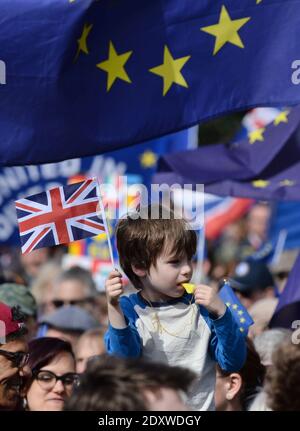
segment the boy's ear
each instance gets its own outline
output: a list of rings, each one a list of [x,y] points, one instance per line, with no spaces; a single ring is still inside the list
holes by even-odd
[[[147,270],[140,268],[134,265],[131,265],[132,270],[136,276],[137,275],[139,277],[145,277],[147,273]]]

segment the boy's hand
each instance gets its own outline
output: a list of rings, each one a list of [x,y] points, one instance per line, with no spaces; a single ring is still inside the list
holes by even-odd
[[[195,299],[195,303],[203,306],[211,313],[219,317],[220,317],[224,314],[226,310],[226,306],[223,302],[219,296],[216,288],[201,284],[197,285],[194,293]]]
[[[122,283],[122,276],[119,271],[115,270],[109,274],[108,278],[105,283],[105,286],[107,298],[108,303],[112,305],[117,305],[119,302],[119,298],[124,292],[124,291]]]

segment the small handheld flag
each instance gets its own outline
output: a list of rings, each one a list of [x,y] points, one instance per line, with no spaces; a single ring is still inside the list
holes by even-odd
[[[15,202],[16,208],[23,254],[28,253],[35,249],[45,247],[68,243],[85,238],[100,234],[106,232],[101,205],[99,211],[100,198],[98,194],[98,185],[96,179],[87,179],[86,181],[62,187],[57,187],[38,194],[26,197]]]
[[[244,306],[241,303],[230,286],[229,281],[225,279],[224,284],[219,293],[219,295],[223,301],[230,310],[239,327],[240,331],[247,336],[249,327],[254,323],[253,319],[251,317]]]

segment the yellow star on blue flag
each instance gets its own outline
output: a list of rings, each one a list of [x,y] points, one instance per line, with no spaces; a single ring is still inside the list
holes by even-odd
[[[249,314],[246,309],[241,303],[235,294],[227,280],[225,279],[224,284],[219,293],[220,296],[223,301],[228,307],[232,314],[237,324],[240,329],[240,331],[247,335],[249,327],[254,323],[253,320]],[[231,306],[226,304],[234,304]]]

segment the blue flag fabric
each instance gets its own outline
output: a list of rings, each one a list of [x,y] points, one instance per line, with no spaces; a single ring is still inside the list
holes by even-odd
[[[273,244],[274,248],[280,239],[281,240],[280,251],[300,248],[300,201],[292,201],[290,202],[278,202],[272,206],[272,216],[270,222],[269,237],[269,241]],[[282,236],[282,239],[279,237]]]
[[[205,192],[225,196],[234,196],[258,199],[291,200],[298,200],[300,196],[300,110],[300,106],[290,110],[282,111],[268,126],[249,133],[247,138],[229,145],[211,145],[192,151],[179,152],[162,157],[159,163],[159,172],[154,178],[154,182],[173,184],[205,184]]]
[[[231,111],[258,106],[289,106],[300,102],[299,68],[295,62],[299,55],[298,30],[300,26],[300,0],[245,0],[241,3],[233,0],[166,0],[162,1],[144,0],[1,0],[0,11],[1,20],[0,31],[0,165],[11,166],[45,163],[98,154],[147,140],[188,127],[199,122]]]
[[[235,294],[230,285],[228,281],[225,281],[224,284],[219,293],[220,296],[223,301],[230,310],[241,332],[246,336],[247,336],[249,328],[254,322],[244,306],[241,303]]]
[[[300,254],[299,254],[289,275],[287,282],[283,291],[281,295],[276,309],[269,325],[271,328],[278,327],[282,327],[292,329],[293,327],[292,325],[294,321],[299,321],[300,315]]]

